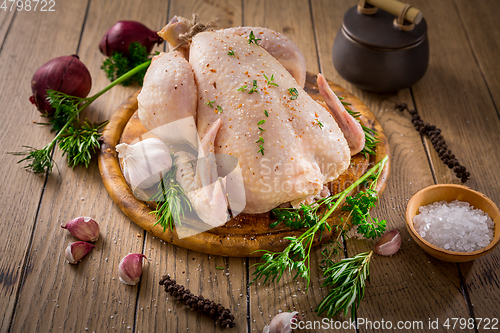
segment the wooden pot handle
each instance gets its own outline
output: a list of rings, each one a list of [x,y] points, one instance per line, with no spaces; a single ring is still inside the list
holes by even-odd
[[[358,5],[358,9],[361,13],[366,14],[374,14],[376,11],[376,8],[380,8],[381,9],[394,15],[398,17],[403,10],[405,8],[406,4],[396,0],[360,0],[360,3]],[[423,17],[423,13],[419,10],[413,7],[409,7],[411,8],[407,9],[405,15],[403,19],[411,23],[416,24],[420,23]],[[375,8],[366,8],[364,4],[368,4],[374,6]]]

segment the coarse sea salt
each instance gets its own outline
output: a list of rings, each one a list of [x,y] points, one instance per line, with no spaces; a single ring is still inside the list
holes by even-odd
[[[494,223],[487,213],[473,207],[469,203],[456,200],[450,203],[443,201],[433,203],[419,208],[419,214],[412,219],[416,230],[424,239],[430,243],[446,250],[461,252],[469,252],[481,249],[489,245],[493,238]]]

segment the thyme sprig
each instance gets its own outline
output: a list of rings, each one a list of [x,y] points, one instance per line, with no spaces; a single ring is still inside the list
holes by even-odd
[[[181,186],[177,182],[175,178],[177,167],[174,165],[169,171],[161,180],[158,185],[158,191],[147,201],[157,201],[157,208],[149,214],[155,214],[156,220],[155,225],[161,225],[164,232],[168,229],[173,230],[176,220],[180,226],[181,224],[181,215],[184,219],[186,211],[190,212],[193,210],[190,202]]]
[[[314,240],[318,232],[325,229],[332,230],[328,220],[335,210],[339,208],[350,192],[368,180],[371,176],[379,177],[389,157],[386,156],[350,186],[343,191],[329,198],[323,199],[317,202],[317,206],[310,206],[302,205],[301,209],[303,217],[300,212],[296,213],[290,213],[291,209],[272,210],[284,214],[280,222],[288,226],[303,227],[309,228],[299,236],[285,237],[289,244],[282,252],[273,252],[265,250],[261,250],[264,254],[261,259],[261,262],[255,264],[255,269],[252,282],[264,278],[264,284],[269,280],[273,282],[279,282],[284,272],[287,271],[291,274],[295,270],[294,279],[300,276],[306,280],[308,289],[310,281],[310,254]],[[328,208],[322,213],[318,213],[319,207],[324,205]],[[321,232],[319,239],[323,236]],[[282,213],[287,210],[289,213]],[[317,216],[313,218],[313,214]]]
[[[14,155],[26,155],[18,163],[25,162],[29,163],[24,168],[35,173],[40,173],[51,172],[53,167],[53,161],[51,155],[52,150],[61,139],[64,143],[60,144],[60,148],[67,157],[70,165],[74,167],[79,164],[88,165],[94,151],[100,147],[99,141],[100,135],[97,134],[97,129],[104,127],[103,123],[94,125],[88,124],[79,125],[78,117],[81,112],[98,98],[116,85],[121,83],[148,67],[151,62],[150,60],[125,73],[121,76],[95,95],[85,98],[70,96],[60,92],[48,90],[48,100],[56,109],[53,118],[50,122],[53,128],[58,131],[53,140],[40,150],[29,146],[22,146],[28,150],[10,153]],[[84,134],[83,136],[76,138],[73,136],[77,133]]]

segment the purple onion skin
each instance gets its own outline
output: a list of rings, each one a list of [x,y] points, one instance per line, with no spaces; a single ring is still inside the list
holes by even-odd
[[[130,43],[137,42],[146,47],[148,54],[152,51],[154,44],[160,44],[164,41],[156,32],[151,30],[141,23],[134,21],[119,21],[107,31],[99,44],[100,51],[106,56],[110,56],[116,52],[122,53],[123,55],[128,56]]]
[[[52,113],[53,109],[46,99],[47,95],[46,90],[55,90],[73,96],[84,98],[89,94],[92,83],[91,75],[87,68],[79,59],[77,55],[63,56],[52,59],[40,67],[35,73],[31,81],[31,87],[33,95],[29,98],[32,104],[36,105],[39,111],[43,113]]]

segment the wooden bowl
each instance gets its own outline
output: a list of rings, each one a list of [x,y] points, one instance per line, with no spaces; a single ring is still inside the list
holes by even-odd
[[[437,259],[448,262],[464,262],[473,260],[490,252],[500,243],[500,211],[496,205],[486,196],[465,186],[452,184],[443,184],[441,185],[433,185],[425,188],[414,194],[408,203],[406,211],[406,226],[411,236],[423,250]],[[416,230],[413,223],[413,217],[418,214],[419,207],[443,200],[449,202],[456,200],[467,202],[475,208],[480,209],[489,215],[494,222],[494,236],[492,241],[489,245],[482,249],[470,252],[458,252],[445,250],[434,245],[423,239]]]

